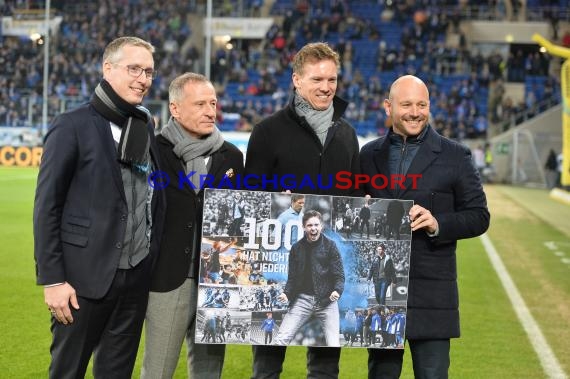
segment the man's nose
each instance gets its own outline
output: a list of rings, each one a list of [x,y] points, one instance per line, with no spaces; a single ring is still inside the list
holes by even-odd
[[[331,84],[327,81],[322,81],[320,84],[319,89],[323,92],[327,92],[331,90]]]
[[[410,114],[413,116],[419,116],[420,114],[420,110],[418,106],[414,105],[412,105],[410,109]]]
[[[214,118],[216,117],[216,107],[208,107],[206,114],[208,116]]]

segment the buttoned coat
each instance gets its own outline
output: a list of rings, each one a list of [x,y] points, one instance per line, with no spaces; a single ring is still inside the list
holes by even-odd
[[[413,232],[412,241],[409,280],[406,337],[413,339],[431,339],[459,337],[460,333],[456,259],[457,240],[478,236],[487,230],[490,218],[479,174],[473,164],[470,151],[467,147],[441,136],[428,125],[428,130],[409,168],[408,173],[422,175],[417,181],[415,190],[411,177],[405,181],[405,189],[375,188],[368,184],[364,190],[373,197],[411,200],[430,211],[439,223],[439,236],[430,238],[424,230]],[[374,175],[379,173],[389,176],[389,141],[386,135],[364,145],[361,151],[361,166],[363,174]]]
[[[254,176],[247,181],[253,186],[259,186],[257,190],[280,191],[288,190],[298,193],[357,196],[362,192],[354,189],[340,189],[335,186],[334,179],[337,173],[342,171],[354,174],[359,173],[359,146],[355,130],[342,116],[347,106],[347,102],[336,96],[333,101],[334,112],[331,125],[323,146],[314,131],[304,118],[298,116],[292,103],[268,117],[255,126],[250,137],[247,150],[245,174]],[[262,177],[269,179],[278,178],[275,182],[267,181],[263,183]]]

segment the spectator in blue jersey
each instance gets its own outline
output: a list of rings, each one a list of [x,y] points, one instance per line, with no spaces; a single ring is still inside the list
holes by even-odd
[[[266,315],[267,317],[263,322],[261,326],[262,331],[263,329],[264,335],[264,342],[267,346],[267,344],[271,344],[273,339],[273,332],[275,325],[275,321],[272,316],[272,312],[268,312]]]
[[[291,204],[289,208],[281,213],[276,220],[279,220],[282,226],[282,236],[281,240],[282,244],[285,242],[286,226],[289,221],[294,221],[300,224],[301,220],[301,213],[305,203],[305,196],[302,194],[291,194]],[[297,241],[298,237],[298,225],[291,226],[290,245],[292,245]]]
[[[378,333],[382,333],[383,328],[382,327],[382,316],[380,315],[376,309],[372,309],[372,313],[370,329],[371,335],[370,344],[375,346],[376,342],[376,338]]]

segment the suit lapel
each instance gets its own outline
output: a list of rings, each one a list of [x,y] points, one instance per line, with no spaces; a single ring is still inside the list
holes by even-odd
[[[208,170],[208,174],[214,176],[214,183],[218,183],[226,173],[223,170],[225,167],[224,163],[226,159],[225,156],[225,150],[226,150],[224,145],[213,154],[210,159],[212,159],[210,169]]]
[[[152,171],[159,171],[163,169],[160,165],[160,155],[157,144],[156,139],[154,135],[154,131],[149,125],[148,130],[149,130],[150,146],[150,155],[152,163]],[[154,193],[151,202],[152,210],[153,214],[156,214],[157,207],[159,203],[158,198],[161,197],[165,197],[164,191],[157,191],[160,193]]]
[[[110,174],[123,200],[126,202],[126,197],[124,191],[124,187],[120,170],[120,166],[118,161],[117,150],[111,131],[110,124],[109,122],[98,114],[94,114],[92,119],[97,132],[97,134],[100,140],[100,145],[102,148],[105,156],[110,167]]]
[[[195,194],[194,189],[188,184],[182,181],[182,175],[185,175],[185,169],[184,165],[180,159],[174,154],[173,149],[174,145],[166,139],[159,139],[158,143],[161,144],[162,153],[163,151],[162,157],[166,159],[162,162],[168,167],[165,167],[165,171],[171,175],[176,175],[176,185],[182,190],[192,195]],[[172,183],[175,178],[170,177]]]
[[[395,197],[395,192],[391,189],[390,180],[389,155],[389,140],[386,135],[383,139],[379,140],[377,145],[374,150],[373,158],[375,167],[377,172],[386,175],[387,184],[384,189],[378,189],[381,193],[381,197]],[[380,183],[382,181],[377,181]]]

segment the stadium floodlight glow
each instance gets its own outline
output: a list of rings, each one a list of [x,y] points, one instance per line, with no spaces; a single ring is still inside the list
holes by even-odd
[[[217,45],[225,45],[231,41],[231,36],[229,35],[224,35],[222,36],[215,36],[213,37],[216,44]]]
[[[37,32],[32,32],[29,36],[29,37],[34,43],[41,39],[41,34]]]

